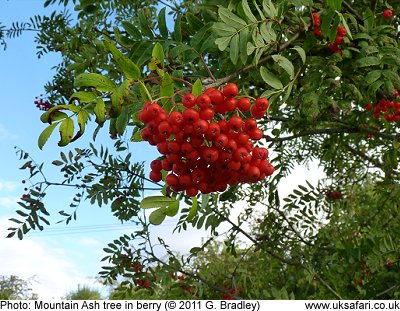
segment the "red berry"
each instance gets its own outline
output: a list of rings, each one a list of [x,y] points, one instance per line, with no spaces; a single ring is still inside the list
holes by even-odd
[[[214,89],[210,90],[212,91],[207,92],[209,90],[206,90],[206,92],[209,97],[210,97],[211,101],[211,103],[213,106],[220,105],[224,102],[224,96],[222,92],[218,90]]]
[[[194,186],[190,186],[192,187],[188,187],[186,190],[186,194],[191,197],[193,197],[197,195],[198,193],[198,188]]]
[[[162,180],[162,176],[161,171],[156,171],[152,170],[149,175],[150,179],[154,182],[160,182]]]
[[[198,120],[199,119],[199,115],[198,111],[192,108],[187,108],[182,114],[184,122],[188,124],[192,124]]]
[[[255,119],[251,118],[250,118],[246,120],[244,125],[244,129],[247,131],[252,131],[257,128],[257,121]]]
[[[253,106],[250,111],[250,112],[253,117],[257,119],[261,119],[265,114],[266,112],[265,110],[261,110],[259,109],[255,106]]]
[[[241,117],[237,116],[232,116],[228,122],[228,128],[234,131],[238,131],[242,129],[243,123],[243,121]]]
[[[390,19],[393,17],[393,13],[392,10],[389,9],[385,9],[383,12],[383,17],[386,19]]]
[[[177,176],[171,173],[166,176],[166,182],[169,186],[174,187],[175,187],[179,184],[179,180]]]
[[[237,105],[237,101],[236,99],[232,97],[233,98],[227,98],[224,102],[223,104],[224,106],[225,111],[234,111],[236,109]]]
[[[222,91],[225,97],[229,98],[233,98],[237,96],[238,92],[238,88],[236,84],[234,83],[229,83],[224,86]]]
[[[171,124],[180,125],[182,123],[183,119],[182,114],[178,111],[175,111],[171,112],[168,118],[168,122]]]
[[[159,125],[158,127],[158,131],[163,135],[164,135],[168,138],[171,134],[172,130],[171,126],[167,121],[162,121]]]
[[[334,44],[336,45],[340,45],[344,43],[344,41],[343,37],[338,35],[338,36],[335,37]]]
[[[347,31],[346,30],[343,26],[339,25],[338,24],[337,33],[338,35],[344,37],[347,35]]]
[[[161,165],[161,161],[157,159],[153,160],[150,164],[150,168],[154,171],[161,171],[162,167]]]
[[[373,108],[372,104],[368,103],[365,107],[366,110],[369,111],[373,109]]]
[[[202,94],[197,97],[196,102],[197,106],[201,109],[204,109],[210,107],[211,103],[211,98],[206,94]]]
[[[208,121],[212,119],[214,116],[214,110],[211,108],[203,108],[205,109],[201,109],[199,113],[199,117],[204,120]]]
[[[202,119],[198,119],[194,124],[194,131],[196,135],[201,135],[205,133],[208,129],[208,127],[209,123],[206,121]]]
[[[315,28],[313,32],[315,37],[320,38],[322,37],[322,32],[320,28]]]
[[[311,18],[312,16],[313,26],[315,27],[319,27],[321,24],[320,17],[317,13],[313,12]]]
[[[251,106],[251,103],[249,99],[244,97],[245,98],[240,98],[237,102],[237,107],[240,111],[245,112],[249,110]]]
[[[267,99],[262,97],[257,99],[256,100],[254,104],[254,108],[255,107],[259,110],[267,110],[269,106],[269,103]]]
[[[189,108],[193,107],[196,103],[196,97],[192,94],[185,94],[182,99],[182,103],[185,107]]]
[[[248,132],[249,137],[253,140],[260,140],[262,138],[263,134],[263,132],[259,129],[257,128],[252,131]]]
[[[202,156],[205,161],[209,163],[210,163],[214,162],[218,160],[219,153],[218,152],[215,148],[211,147],[206,147],[204,151]]]

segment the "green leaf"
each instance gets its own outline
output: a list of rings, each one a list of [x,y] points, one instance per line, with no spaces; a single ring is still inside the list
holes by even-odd
[[[247,43],[249,40],[249,30],[246,26],[246,28],[242,29],[239,34],[239,46],[240,58],[243,64],[245,64],[247,60],[248,56],[247,51]]]
[[[70,102],[75,99],[82,103],[89,103],[95,101],[98,95],[93,92],[78,91],[78,92],[73,93],[69,100]]]
[[[251,22],[257,22],[257,19],[252,12],[252,10],[250,8],[247,0],[242,0],[242,7],[245,15],[247,19]]]
[[[264,81],[269,85],[275,89],[283,89],[283,85],[279,79],[278,77],[277,77],[266,68],[263,66],[261,66],[260,71],[261,76]]]
[[[95,122],[101,126],[104,124],[105,120],[106,113],[106,109],[104,101],[102,99],[98,99],[94,108],[94,113],[96,117]]]
[[[184,52],[192,49],[192,47],[188,45],[182,44],[176,46],[170,50],[170,55],[175,58],[176,57],[180,55]]]
[[[140,93],[143,100],[152,102],[152,97],[149,91],[145,85],[141,80],[138,84]]]
[[[267,17],[274,19],[277,15],[277,11],[274,5],[271,0],[263,0],[263,9]]]
[[[201,209],[204,210],[207,206],[209,202],[210,196],[210,194],[202,194],[201,197]]]
[[[200,79],[197,79],[193,85],[192,88],[192,94],[196,96],[196,97],[199,96],[202,92],[202,83]]]
[[[164,196],[151,196],[144,198],[140,203],[140,207],[146,209],[151,208],[164,207],[168,206],[174,202],[176,201],[176,199]]]
[[[144,10],[140,10],[139,15],[139,22],[140,28],[143,34],[144,34],[150,38],[153,38],[154,36],[152,30],[151,30],[149,21]]]
[[[130,23],[126,21],[123,21],[121,22],[122,26],[129,35],[134,39],[138,40],[142,37],[139,31],[136,27],[136,26],[131,23]]]
[[[239,30],[247,26],[247,23],[242,19],[236,15],[226,8],[222,7],[220,7],[218,11],[218,14],[222,21],[228,25],[233,27]]]
[[[331,8],[333,10],[340,11],[341,9],[341,7],[343,0],[326,0],[326,2],[329,8]]]
[[[164,53],[163,48],[161,44],[157,42],[154,47],[152,51],[152,56],[156,59],[157,59],[159,63],[163,66],[164,62]]]
[[[182,15],[178,14],[175,21],[174,28],[174,32],[172,34],[173,39],[176,41],[180,42],[182,41],[182,37],[181,20],[181,16]]]
[[[126,105],[124,105],[121,114],[117,117],[116,126],[117,131],[120,136],[122,136],[124,133],[128,123],[129,119],[128,109],[127,109]]]
[[[149,217],[149,222],[154,225],[159,225],[165,220],[166,216],[166,208],[164,207],[162,207],[152,212]]]
[[[294,77],[294,67],[293,65],[288,59],[283,56],[279,55],[273,55],[272,57],[274,61],[288,73],[291,79],[295,78]]]
[[[263,23],[260,27],[260,32],[261,38],[266,42],[264,43],[269,44],[275,41],[276,39],[276,34],[274,30],[272,28],[272,22],[265,23]],[[260,45],[263,45],[261,42],[260,43]]]
[[[160,96],[163,97],[171,97],[174,93],[174,85],[171,76],[167,73],[166,72],[162,78],[160,89]],[[164,105],[172,101],[168,98],[164,98],[160,101],[162,101]],[[163,107],[168,111],[169,111],[168,107]]]
[[[233,64],[236,64],[238,60],[239,56],[239,35],[237,34],[233,36],[230,42],[230,58]]]
[[[58,125],[58,123],[54,123],[50,125],[43,130],[38,139],[38,146],[41,150],[45,144],[52,133],[57,125]]]
[[[76,88],[83,87],[95,87],[98,91],[105,92],[109,92],[113,90],[116,86],[114,82],[108,78],[100,74],[94,73],[82,73],[75,78],[74,85]]]
[[[123,105],[129,95],[130,87],[130,83],[128,80],[124,80],[121,85],[117,87],[111,95],[111,108],[109,112],[110,116],[113,117],[117,117],[121,114]]]
[[[131,140],[133,142],[142,142],[143,140],[142,136],[141,135],[141,131],[143,130],[135,130],[132,135]]]
[[[174,217],[178,212],[179,211],[179,207],[180,203],[179,200],[175,200],[177,201],[171,203],[165,211],[165,214],[170,217]]]
[[[222,51],[226,50],[230,42],[232,37],[220,37],[215,40],[215,42],[217,45],[220,51]]]
[[[306,54],[303,48],[299,46],[294,46],[296,47],[291,48],[297,51],[300,56],[304,65],[305,61],[306,63]]]
[[[381,62],[379,58],[375,56],[368,56],[357,60],[357,63],[359,67],[366,67],[380,65]]]
[[[141,73],[139,67],[126,56],[121,52],[117,49],[117,47],[107,40],[105,40],[104,43],[108,50],[112,53],[113,57],[114,60],[117,66],[122,72],[128,80],[129,79],[135,81],[140,79],[141,75]]]
[[[247,55],[251,55],[256,49],[256,48],[251,42],[247,42],[246,51]]]
[[[79,128],[79,130],[75,136],[72,140],[73,141],[77,139],[82,136],[82,135],[85,131],[86,124],[89,118],[89,115],[87,111],[85,110],[81,110],[78,114],[77,121]]]
[[[187,221],[191,221],[197,214],[198,210],[198,202],[197,197],[192,197],[192,205],[188,215],[186,219]]]
[[[166,23],[166,16],[165,11],[166,13],[166,7],[163,7],[160,11],[157,18],[158,22],[158,28],[162,37],[164,38],[168,38],[168,31]]]
[[[380,70],[373,70],[375,71],[371,71],[365,76],[365,80],[367,83],[369,85],[376,81],[381,77],[382,71]]]
[[[373,29],[375,21],[375,16],[371,9],[367,7],[365,11],[363,13],[363,21],[365,26],[368,31],[372,29]]]
[[[73,136],[74,130],[74,123],[72,119],[70,118],[68,118],[61,122],[61,124],[59,130],[60,136],[60,140],[58,144],[60,147],[68,145],[71,141]]]
[[[212,27],[213,32],[217,35],[221,37],[229,37],[237,33],[237,30],[235,28],[224,23],[214,23]]]

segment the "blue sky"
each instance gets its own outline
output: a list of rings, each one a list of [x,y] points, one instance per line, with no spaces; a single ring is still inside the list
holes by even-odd
[[[101,265],[100,260],[105,255],[102,250],[106,243],[134,229],[130,224],[121,225],[111,214],[107,207],[99,208],[86,202],[79,208],[77,221],[67,226],[63,224],[54,224],[60,216],[52,217],[52,226],[47,228],[42,232],[32,232],[22,241],[4,238],[10,225],[9,218],[16,216],[17,201],[24,191],[24,186],[21,181],[27,178],[26,173],[18,169],[22,165],[15,154],[14,146],[18,146],[28,152],[37,161],[47,163],[44,169],[52,175],[55,171],[50,162],[58,157],[60,149],[57,145],[57,132],[48,142],[42,152],[37,146],[37,138],[44,128],[39,119],[41,113],[34,105],[35,98],[44,92],[43,86],[52,76],[54,72],[50,69],[59,62],[60,58],[58,54],[47,54],[42,59],[37,58],[33,38],[35,33],[24,33],[21,37],[8,40],[8,47],[6,51],[0,51],[0,89],[2,110],[0,117],[0,275],[17,275],[25,279],[35,276],[35,281],[31,285],[41,298],[61,297],[71,290],[76,289],[78,284],[95,284],[94,278],[100,270]],[[0,0],[0,22],[8,27],[13,21],[27,21],[31,15],[49,13],[55,8],[43,9],[41,0]],[[190,230],[179,236],[171,234],[175,220],[167,220],[163,225],[152,229],[153,236],[160,236],[176,250],[183,253],[199,243],[202,237],[207,234],[202,231]],[[55,216],[59,210],[68,208],[73,192],[52,189],[46,200],[48,207]],[[134,146],[134,159],[138,161],[148,161],[157,156],[156,150],[143,144]],[[283,183],[286,187],[281,191],[287,195],[309,172],[304,168],[300,168],[293,173],[295,177]],[[86,136],[71,146],[85,148],[91,136],[90,129]],[[106,144],[111,144],[106,129],[100,135],[98,140]],[[312,182],[318,179],[322,175],[314,169],[312,177],[307,179]],[[62,151],[68,151],[70,147],[66,147]]]
[[[51,79],[53,72],[51,68],[59,62],[60,56],[56,54],[47,54],[39,60],[36,55],[34,33],[28,32],[18,38],[8,40],[8,47],[6,51],[0,51],[0,91],[3,110],[0,116],[0,146],[1,150],[0,163],[0,275],[16,274],[25,279],[35,276],[36,281],[32,284],[41,297],[58,297],[75,288],[80,284],[92,284],[91,278],[96,277],[101,265],[100,260],[105,254],[101,251],[104,245],[122,234],[134,229],[131,224],[122,225],[112,216],[107,207],[99,208],[86,202],[79,208],[77,221],[67,225],[54,223],[61,219],[56,212],[68,208],[73,193],[65,190],[50,191],[46,200],[48,207],[55,216],[52,220],[52,226],[47,228],[42,232],[31,232],[23,241],[3,238],[7,233],[6,229],[12,224],[7,219],[15,216],[16,202],[24,192],[24,186],[21,181],[27,178],[26,172],[17,169],[22,165],[16,156],[14,146],[18,146],[28,152],[38,163],[45,162],[45,170],[51,174],[55,172],[50,162],[58,157],[60,149],[57,145],[57,133],[50,139],[42,151],[37,146],[37,138],[44,128],[39,119],[41,113],[34,104],[35,97],[44,93],[43,85]],[[8,27],[13,21],[27,21],[31,15],[50,13],[54,7],[44,10],[41,0],[0,0],[0,22]],[[142,144],[134,149],[134,158],[140,162],[157,155],[157,151]],[[168,222],[159,229],[161,235],[168,235],[172,229],[172,222]],[[87,137],[70,146],[84,148],[91,136],[90,130]],[[106,128],[97,140],[110,144]],[[187,250],[190,245],[182,246],[181,251]],[[67,146],[63,151],[69,150]]]

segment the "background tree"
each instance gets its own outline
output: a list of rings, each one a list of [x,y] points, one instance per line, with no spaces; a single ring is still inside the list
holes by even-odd
[[[101,295],[99,291],[95,289],[93,289],[88,286],[83,285],[85,286],[78,285],[77,289],[70,292],[66,295],[64,299],[71,300],[99,300],[101,299]]]
[[[53,186],[66,185],[77,187],[78,191],[71,205],[72,211],[59,211],[68,222],[75,218],[79,203],[86,198],[93,204],[109,204],[115,216],[121,220],[136,222],[142,229],[112,242],[105,248],[107,265],[101,273],[106,282],[112,283],[121,275],[127,279],[119,288],[151,290],[167,279],[172,287],[177,284],[172,277],[190,277],[189,290],[199,297],[218,297],[214,294],[256,298],[398,298],[398,281],[397,277],[399,236],[396,224],[398,205],[398,123],[400,119],[399,86],[398,12],[391,10],[399,5],[399,1],[314,1],[308,0],[256,1],[238,0],[226,1],[210,0],[172,3],[161,1],[82,1],[77,4],[77,21],[64,12],[47,17],[34,17],[29,23],[15,24],[6,32],[11,36],[29,27],[37,28],[38,54],[57,50],[64,58],[53,81],[46,85],[50,105],[46,105],[41,121],[49,124],[38,139],[41,148],[58,126],[61,148],[81,138],[92,119],[98,125],[93,137],[106,124],[116,150],[96,146],[64,152],[53,163],[62,173],[61,181],[49,181],[42,165],[35,162],[28,153],[18,149],[24,168],[29,171],[30,188],[20,201],[22,208],[9,235],[21,238],[31,229],[41,228],[48,223],[44,196]],[[184,95],[193,93],[197,96],[211,88],[223,88],[229,82],[238,84],[239,97],[249,98],[253,111],[234,109],[217,113],[213,120],[257,117],[262,139],[255,144],[272,149],[268,161],[276,168],[273,175],[256,183],[226,183],[197,195],[193,188],[183,193],[183,181],[176,188],[164,186],[166,172],[147,177],[143,164],[132,162],[129,146],[149,139],[150,121],[143,117],[149,106],[146,102],[158,103],[166,112],[183,111]],[[165,248],[166,258],[158,258],[151,240],[151,225],[160,224],[167,216],[180,216],[175,231],[185,231],[189,225],[209,230],[211,238],[202,245],[193,247],[189,256],[179,257],[159,238],[159,244]],[[254,263],[271,272],[263,280],[246,272],[238,287],[236,278],[212,275],[205,264],[194,270],[196,260],[211,261],[200,254],[218,237],[221,222],[231,226],[225,234],[225,246],[218,256],[231,255],[238,268],[242,263]],[[286,198],[280,199],[278,185],[298,165],[306,165],[316,160],[327,176],[317,186],[305,181]],[[142,198],[142,190],[161,190],[162,196]],[[267,98],[266,110],[255,108],[255,98]],[[232,211],[239,203],[242,208],[240,216],[233,218]],[[148,218],[142,209],[154,209]],[[208,148],[212,142],[201,135],[206,144]],[[232,170],[220,168],[228,177]],[[242,165],[240,169],[247,172],[249,166]],[[247,248],[237,246],[241,239]],[[264,212],[261,216],[256,207],[261,207]],[[214,101],[212,108],[220,112]],[[184,138],[191,144],[197,140]],[[167,26],[172,18],[174,27]],[[45,1],[49,5],[57,1]]]
[[[37,295],[32,292],[30,285],[32,280],[24,280],[16,276],[11,275],[9,276],[0,276],[0,300],[14,300],[33,299],[37,299]]]

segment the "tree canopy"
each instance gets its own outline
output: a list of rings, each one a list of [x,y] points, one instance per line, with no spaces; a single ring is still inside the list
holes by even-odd
[[[124,297],[138,291],[145,297],[168,297],[165,288],[175,288],[174,295],[197,298],[312,299],[386,299],[399,297],[399,169],[400,78],[399,73],[399,1],[285,0],[204,0],[190,1],[62,0],[59,5],[76,5],[74,17],[67,10],[47,16],[35,16],[29,21],[1,28],[0,38],[18,35],[28,28],[35,28],[39,57],[50,52],[59,52],[63,58],[52,81],[45,86],[46,99],[36,104],[45,110],[40,120],[47,125],[38,139],[39,148],[43,147],[52,133],[58,128],[62,153],[52,164],[60,169],[60,181],[51,181],[46,176],[46,168],[25,151],[17,149],[29,178],[29,191],[21,198],[19,216],[8,235],[21,237],[32,229],[42,229],[48,224],[45,194],[56,186],[73,185],[78,189],[70,207],[59,212],[67,223],[76,218],[79,204],[87,199],[91,204],[108,205],[117,219],[138,223],[141,229],[111,242],[105,247],[104,268],[100,273],[106,282],[113,283],[121,275],[125,277],[117,292]],[[150,239],[153,225],[162,225],[164,218],[178,216],[175,231],[183,232],[190,226],[207,229],[211,237],[202,245],[195,245],[187,256],[179,256],[160,239],[167,255],[159,258]],[[278,187],[297,165],[305,166],[316,161],[326,177],[316,185],[309,183],[306,176],[299,176],[299,185],[289,196],[281,198]],[[87,148],[66,150],[84,134],[88,123],[97,125],[92,137],[107,129],[115,148],[97,147],[93,141]],[[161,154],[158,162],[152,162],[152,174],[148,174],[149,164],[135,163],[129,147],[147,143],[157,147]],[[215,246],[221,224],[229,224],[223,247]],[[225,138],[216,138],[206,132],[214,122]],[[158,196],[146,196],[146,190],[159,191]],[[45,5],[56,5],[56,0],[46,0]],[[238,217],[232,212],[239,207],[241,211]],[[192,125],[200,117],[204,122]],[[252,126],[245,122],[256,118]]]

